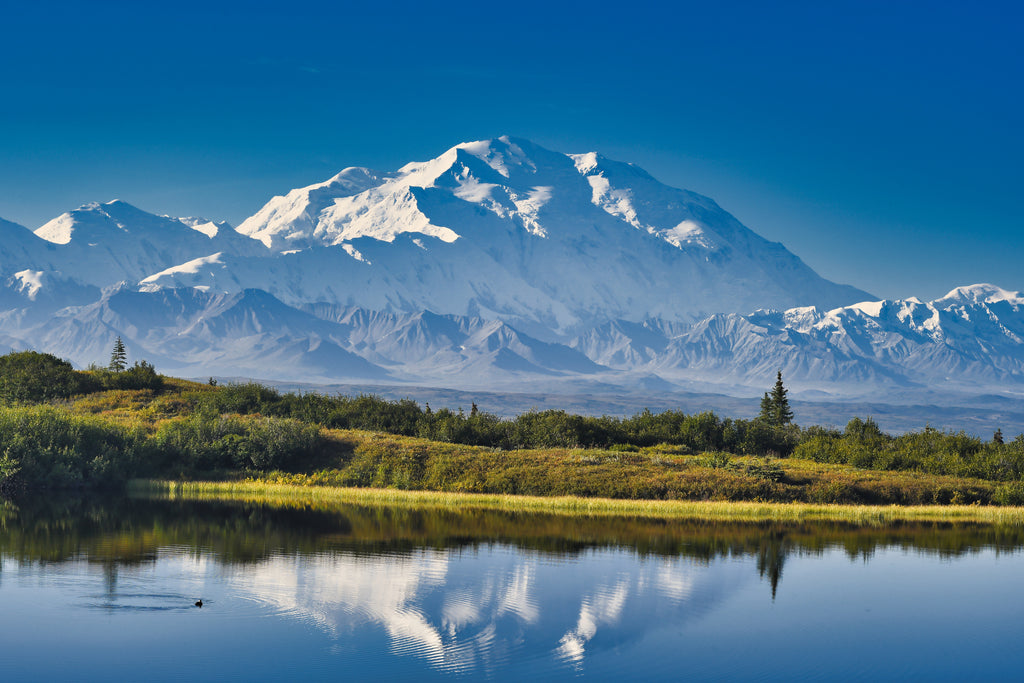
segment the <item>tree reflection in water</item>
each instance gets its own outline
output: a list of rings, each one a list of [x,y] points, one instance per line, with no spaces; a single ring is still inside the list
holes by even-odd
[[[0,504],[0,561],[46,568],[84,562],[103,586],[88,607],[104,610],[188,610],[201,595],[192,595],[214,572],[219,595],[203,611],[204,618],[231,604],[257,605],[260,615],[280,615],[316,628],[343,649],[354,633],[366,628],[384,633],[391,653],[423,661],[434,671],[447,673],[498,672],[527,655],[580,672],[594,652],[618,647],[617,637],[640,642],[659,624],[682,629],[759,579],[769,584],[772,602],[781,599],[780,584],[788,557],[836,554],[868,560],[877,552],[898,548],[945,559],[984,551],[1015,552],[1024,547],[1024,529],[963,524],[905,524],[876,528],[838,524],[739,524],[515,513],[502,511],[397,508],[372,506],[280,507],[251,503],[178,501],[137,498],[67,498]],[[184,578],[179,584],[146,588],[146,573]]]
[[[725,557],[748,556],[755,558],[759,574],[770,581],[773,594],[777,591],[786,557],[794,552],[817,554],[840,547],[851,557],[868,559],[881,548],[911,549],[948,558],[990,549],[1008,552],[1024,549],[1024,528],[958,523],[900,523],[882,527],[858,526],[841,523],[765,523],[759,524],[531,514],[504,511],[394,508],[359,505],[276,507],[251,503],[119,498],[68,497],[0,503],[0,556],[22,562],[59,562],[77,557],[106,565],[131,565],[153,561],[161,547],[185,548],[197,553],[212,553],[220,563],[243,564],[263,561],[274,555],[311,555],[339,549],[362,554],[405,552],[420,548],[463,549],[498,543],[565,557],[604,547],[628,550],[640,556],[692,558],[707,561]],[[116,581],[116,569],[109,569],[110,581]]]

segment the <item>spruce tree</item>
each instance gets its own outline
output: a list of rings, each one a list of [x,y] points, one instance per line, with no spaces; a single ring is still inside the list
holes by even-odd
[[[125,347],[120,336],[118,336],[114,344],[109,365],[109,370],[120,373],[125,370],[127,363],[127,357]]]
[[[999,445],[1004,444],[1004,440],[1002,432],[1000,428],[997,428],[993,436],[993,443]]]
[[[777,374],[777,380],[770,396],[773,407],[773,412],[774,424],[777,426],[782,426],[793,422],[794,415],[789,405],[787,394],[788,392],[783,383],[780,369]]]
[[[760,411],[758,419],[770,425],[774,425],[776,421],[775,414],[775,406],[767,391],[765,392],[760,404]]]

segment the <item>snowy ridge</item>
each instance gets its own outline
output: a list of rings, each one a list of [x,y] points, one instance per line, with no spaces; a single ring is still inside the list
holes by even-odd
[[[551,151],[525,140],[505,137],[456,145],[431,161],[409,163],[390,174],[350,167],[331,180],[277,196],[238,229],[275,250],[300,256],[255,282],[237,276],[241,286],[261,286],[288,303],[297,304],[294,282],[317,300],[410,312],[427,309],[455,315],[492,314],[529,327],[541,326],[559,334],[603,320],[657,317],[693,320],[720,311],[740,312],[761,306],[786,307],[808,303],[832,308],[868,297],[864,292],[824,280],[783,247],[763,240],[706,197],[665,186],[640,169],[593,154],[569,155]],[[309,252],[341,246],[333,265]],[[304,264],[316,260],[321,281],[315,281]],[[215,289],[228,287],[212,280],[194,283]],[[353,300],[351,292],[358,289],[375,292]],[[230,269],[247,272],[245,264],[232,263]],[[661,292],[686,292],[679,296],[663,296]]]
[[[662,329],[650,321],[641,330],[620,328],[577,338],[573,343],[593,359],[616,369],[647,370],[670,380],[699,380],[722,384],[752,385],[755,378],[769,376],[774,368],[782,369],[796,386],[841,395],[869,394],[879,387],[935,387],[1003,391],[1009,386],[1024,386],[1024,298],[985,284],[959,288],[947,296],[925,304],[916,299],[864,302],[825,311],[810,306],[781,311],[763,310],[748,314],[717,314],[684,329]]]

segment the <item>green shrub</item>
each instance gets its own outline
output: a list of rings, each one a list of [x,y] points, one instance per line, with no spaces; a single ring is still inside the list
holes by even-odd
[[[770,460],[755,460],[744,465],[743,472],[749,476],[768,481],[775,482],[781,481],[785,475],[783,468],[777,463]]]
[[[699,459],[699,464],[705,467],[716,469],[731,469],[733,464],[731,455],[725,452],[717,451],[712,453],[708,453]]]
[[[346,471],[345,481],[349,485],[365,487],[398,488],[404,489],[421,488],[426,470],[427,449],[421,445],[410,445],[399,443],[389,439],[370,439],[357,446],[354,456]]]
[[[185,418],[162,423],[154,437],[154,442],[166,465],[194,471],[207,471],[236,468],[264,470],[289,469],[311,458],[320,443],[320,431],[318,427],[291,419],[270,417],[247,417],[215,414],[207,410],[202,410]]]
[[[151,390],[159,393],[164,387],[164,378],[156,372],[153,365],[145,361],[137,361],[131,368],[118,372],[114,372],[107,370],[101,370],[93,371],[103,389],[112,390]]]
[[[141,432],[116,425],[95,417],[70,414],[65,410],[49,406],[0,409],[0,475],[5,481],[16,479],[29,488],[54,488],[115,483],[137,474],[144,469],[145,444]]]
[[[992,501],[1000,505],[1006,505],[1019,506],[1024,505],[1024,481],[1017,480],[1000,485],[996,488],[992,496]]]
[[[87,376],[74,370],[70,363],[49,354],[30,351],[23,351],[0,356],[0,401],[8,404],[17,403],[34,403],[66,398],[90,390],[92,385]]]

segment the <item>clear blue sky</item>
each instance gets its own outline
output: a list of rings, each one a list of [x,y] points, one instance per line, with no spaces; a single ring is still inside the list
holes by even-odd
[[[194,214],[238,223],[275,194],[325,179],[348,165],[390,170],[408,161],[427,159],[462,141],[512,134],[563,152],[595,151],[642,166],[664,182],[709,195],[760,234],[783,243],[826,277],[859,286],[880,296],[935,298],[956,285],[985,281],[1024,291],[1024,170],[1024,59],[1020,34],[1024,11],[1012,2],[555,2],[299,2],[199,3],[8,2],[0,28],[0,216],[33,227],[85,202],[121,198],[153,213]]]

